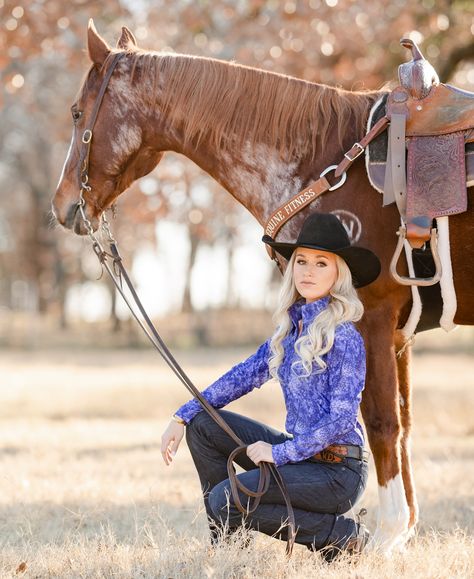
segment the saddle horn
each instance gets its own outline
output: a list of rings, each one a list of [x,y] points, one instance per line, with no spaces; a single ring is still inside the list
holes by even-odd
[[[413,61],[422,60],[426,60],[421,52],[421,51],[418,46],[414,41],[409,38],[403,38],[400,40],[400,44],[404,47],[411,50],[412,52],[412,59]]]
[[[400,44],[411,51],[412,55],[412,60],[399,66],[398,71],[399,80],[401,85],[410,92],[411,96],[418,99],[423,99],[428,95],[432,87],[439,84],[439,78],[434,68],[424,57],[417,44],[409,38],[401,38]]]

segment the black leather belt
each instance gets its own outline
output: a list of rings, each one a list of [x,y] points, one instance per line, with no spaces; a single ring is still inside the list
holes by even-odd
[[[362,447],[357,445],[344,445],[340,444],[338,445],[331,445],[311,457],[311,459],[320,460],[327,462],[334,462],[338,463],[343,462],[345,458],[354,458],[368,463],[369,452]]]

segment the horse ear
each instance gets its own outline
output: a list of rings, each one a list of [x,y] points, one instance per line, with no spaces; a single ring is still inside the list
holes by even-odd
[[[132,32],[125,26],[123,26],[121,36],[117,43],[117,47],[125,50],[133,46],[137,46],[137,42]]]
[[[94,64],[102,65],[111,50],[106,41],[99,35],[91,18],[88,24],[88,48],[89,56],[91,60]]]

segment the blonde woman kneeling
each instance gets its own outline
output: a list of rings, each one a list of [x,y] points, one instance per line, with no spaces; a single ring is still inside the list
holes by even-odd
[[[274,315],[276,329],[272,336],[249,358],[235,366],[202,392],[214,408],[219,408],[259,387],[273,377],[281,383],[287,413],[284,433],[259,422],[235,413],[221,410],[222,416],[242,441],[248,444],[247,455],[240,455],[236,462],[247,471],[237,476],[247,488],[257,490],[260,460],[277,464],[289,492],[294,511],[297,531],[296,542],[315,550],[322,550],[330,561],[339,551],[360,552],[368,540],[368,531],[361,523],[345,515],[358,501],[366,487],[368,471],[363,432],[357,416],[365,379],[366,357],[363,339],[354,324],[363,316],[363,307],[355,288],[365,286],[376,279],[380,271],[380,261],[370,250],[352,245],[344,227],[333,214],[312,213],[304,222],[295,243],[279,243],[266,236],[261,239],[290,261],[284,275],[277,310]],[[285,502],[277,485],[273,479],[258,508],[245,518],[233,504],[227,472],[227,457],[237,445],[193,399],[179,408],[162,436],[162,456],[167,465],[171,463],[185,432],[187,442],[199,476],[211,532],[211,541],[215,542],[222,529],[234,530],[244,523],[252,529],[286,540],[287,527],[281,528],[287,516]]]

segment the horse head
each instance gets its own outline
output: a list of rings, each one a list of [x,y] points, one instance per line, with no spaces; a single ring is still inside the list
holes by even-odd
[[[88,28],[88,53],[92,64],[71,108],[73,131],[70,145],[52,204],[53,213],[61,225],[80,234],[86,234],[87,230],[79,208],[81,188],[84,201],[84,213],[95,231],[98,227],[101,215],[132,182],[150,172],[160,162],[165,146],[156,131],[156,112],[151,102],[146,103],[143,97],[147,90],[147,79],[133,74],[130,56],[139,51],[133,34],[124,26],[116,48],[112,48],[97,32],[91,19]]]

